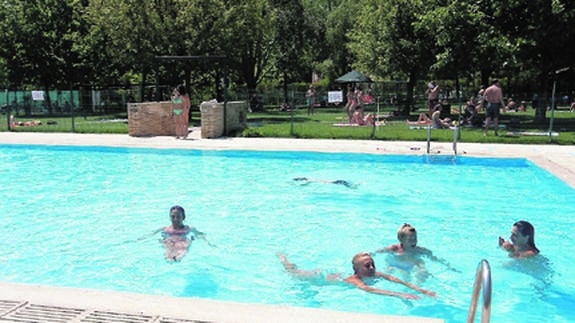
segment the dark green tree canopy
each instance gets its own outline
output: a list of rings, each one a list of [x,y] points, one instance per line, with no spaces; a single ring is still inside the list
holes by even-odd
[[[207,63],[167,66],[154,71],[154,57],[160,55],[225,55],[229,57],[230,84],[254,90],[263,84],[274,86],[296,82],[310,82],[314,72],[328,84],[351,69],[361,70],[375,81],[394,80],[407,81],[411,98],[421,82],[431,79],[451,80],[462,87],[474,88],[494,77],[503,78],[510,91],[531,91],[548,87],[550,72],[566,67],[573,67],[575,29],[569,27],[575,19],[575,2],[570,0],[428,0],[245,0],[241,1],[219,0],[39,0],[35,1],[3,0],[0,5],[0,84],[12,87],[67,87],[73,84],[90,84],[95,85],[152,83],[158,73],[180,77],[190,73],[201,84],[218,82],[219,67]]]

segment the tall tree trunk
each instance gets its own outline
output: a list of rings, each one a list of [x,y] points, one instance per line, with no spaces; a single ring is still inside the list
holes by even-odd
[[[404,106],[402,110],[402,114],[408,116],[411,112],[412,109],[414,105],[414,90],[417,80],[417,75],[418,75],[417,71],[413,70],[410,73],[406,87],[406,95],[407,95]]]
[[[284,103],[285,103],[289,105],[290,109],[293,109],[292,104],[293,103],[288,100],[288,79],[287,74],[285,71],[283,74],[283,85]]]

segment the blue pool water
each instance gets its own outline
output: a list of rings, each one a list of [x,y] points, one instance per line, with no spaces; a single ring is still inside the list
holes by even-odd
[[[278,304],[381,314],[435,317],[454,323],[466,320],[476,268],[481,259],[487,259],[491,264],[493,283],[492,322],[575,322],[575,281],[570,267],[575,261],[572,230],[575,220],[575,190],[525,159],[494,159],[326,153],[128,149],[122,148],[0,145],[0,281],[66,286],[255,303]],[[369,294],[345,285],[296,280],[285,272],[275,255],[279,250],[300,267],[351,274],[351,256],[360,251],[371,251],[396,242],[396,229],[406,221],[419,229],[419,243],[450,263],[459,272],[451,271],[440,263],[426,261],[431,276],[425,279],[393,272],[403,278],[438,293],[436,298],[426,297],[413,301]],[[186,222],[205,232],[213,247],[200,240],[194,241],[187,256],[179,263],[166,263],[158,236],[138,239],[169,223],[168,210],[174,204],[185,206],[187,213]],[[497,236],[508,237],[513,222],[523,219],[532,222],[536,229],[536,242],[543,256],[525,261],[513,261],[497,247]],[[296,177],[330,180],[341,179],[357,184],[355,189],[319,182],[300,187],[291,180]],[[387,272],[387,255],[377,254],[375,260],[378,270]],[[407,292],[405,288],[380,280],[374,287]]]

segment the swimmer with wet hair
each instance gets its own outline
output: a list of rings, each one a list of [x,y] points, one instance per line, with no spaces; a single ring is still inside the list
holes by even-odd
[[[426,295],[434,297],[436,293],[424,289],[390,275],[376,271],[373,258],[367,252],[361,252],[352,257],[352,265],[354,273],[350,276],[344,279],[343,282],[348,283],[358,288],[367,292],[381,295],[397,297],[405,299],[420,299],[418,295],[406,293],[391,291],[373,287],[364,281],[369,278],[382,278],[392,282],[400,284]],[[328,281],[338,281],[341,274],[336,274],[322,275],[321,270],[317,269],[309,271],[300,269],[294,264],[288,261],[285,255],[281,253],[276,253],[286,271],[298,278],[309,279],[309,278],[324,279]]]
[[[417,232],[415,228],[407,223],[403,223],[398,229],[397,234],[398,244],[394,244],[377,250],[376,253],[389,253],[395,256],[391,261],[390,266],[405,271],[409,271],[413,268],[416,268],[419,275],[423,277],[428,275],[424,262],[422,257],[426,257],[432,260],[443,264],[449,269],[453,271],[459,272],[458,270],[453,268],[448,262],[433,255],[432,251],[426,248],[418,246]]]
[[[161,237],[160,242],[165,246],[165,256],[166,260],[176,262],[181,260],[187,253],[192,241],[196,238],[199,238],[205,241],[209,246],[216,247],[206,239],[206,234],[190,226],[183,223],[186,217],[184,208],[178,205],[174,205],[169,209],[169,214],[171,225],[158,229],[135,240],[136,241],[142,241],[155,236],[159,233],[161,233]]]
[[[501,237],[499,237],[499,246],[508,252],[510,257],[517,258],[527,258],[539,254],[539,249],[536,247],[534,239],[534,228],[532,224],[526,221],[519,221],[514,223],[511,231],[510,240],[508,241]]]

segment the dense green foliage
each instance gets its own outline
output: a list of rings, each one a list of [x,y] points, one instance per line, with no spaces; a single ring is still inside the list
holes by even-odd
[[[73,85],[107,86],[113,84],[154,84],[157,75],[168,85],[192,78],[194,87],[213,86],[221,81],[223,67],[207,61],[158,65],[153,57],[163,55],[226,55],[229,59],[229,86],[253,90],[265,86],[280,86],[295,82],[311,82],[312,72],[318,73],[326,86],[338,76],[355,67],[376,80],[403,80],[408,82],[408,99],[425,79],[449,80],[467,94],[494,76],[505,80],[504,85],[508,93],[544,93],[550,97],[551,79],[549,73],[572,65],[575,54],[575,29],[568,28],[575,19],[575,2],[570,0],[322,0],[41,0],[34,1],[3,0],[0,5],[0,87],[11,88],[41,87],[46,88],[68,88]],[[574,81],[572,71],[560,91],[571,94]]]

